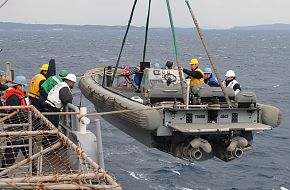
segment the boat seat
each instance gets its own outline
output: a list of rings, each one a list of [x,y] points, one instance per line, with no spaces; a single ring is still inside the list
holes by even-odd
[[[202,87],[204,88],[200,88],[200,89],[198,92],[197,97],[200,99],[201,103],[210,103],[208,104],[222,103],[226,102],[226,100],[223,92],[221,88],[222,87]],[[229,87],[225,87],[225,90],[228,95],[228,96],[230,100],[234,100],[235,98],[235,93],[233,89]]]
[[[177,86],[173,88],[169,88],[163,85],[155,85],[157,86],[153,86],[150,90],[150,103],[153,103],[165,101],[176,101],[174,100],[182,101],[182,92],[180,87],[178,86]]]
[[[254,92],[250,91],[241,91],[235,96],[235,100],[237,103],[239,108],[245,108],[256,107],[256,94]]]

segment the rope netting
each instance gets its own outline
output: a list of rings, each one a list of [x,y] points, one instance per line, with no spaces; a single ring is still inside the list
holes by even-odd
[[[82,149],[76,145],[57,128],[50,123],[41,113],[32,106],[23,107],[17,106],[12,107],[0,107],[0,157],[1,161],[0,176],[0,189],[90,189],[121,189],[111,176],[107,174],[104,170],[82,151]]]

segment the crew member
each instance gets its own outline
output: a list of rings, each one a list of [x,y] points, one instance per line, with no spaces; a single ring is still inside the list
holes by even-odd
[[[223,80],[223,85],[226,87],[230,87],[234,90],[235,94],[236,95],[239,91],[240,93],[241,89],[240,85],[236,79],[235,80],[235,76],[236,76],[234,71],[232,70],[228,70],[225,75],[226,78],[224,82]]]
[[[6,90],[6,94],[3,98],[4,102],[4,106],[26,106],[31,104],[29,99],[27,95],[25,93],[25,86],[27,85],[27,81],[25,77],[23,76],[16,76],[12,83],[15,85],[11,87]],[[27,145],[29,144],[28,139],[13,139],[12,141],[8,142],[7,141],[7,146],[11,146],[8,148],[6,148],[3,154],[2,163],[2,168],[5,168],[11,166],[15,163],[15,162],[20,149],[21,150],[23,155],[27,158],[29,157],[29,148],[28,146],[24,146],[22,145]],[[19,109],[19,112],[15,115],[12,116],[3,123],[7,124],[19,124],[28,123],[28,119],[27,111],[28,113],[29,109],[22,108],[24,109]],[[16,130],[24,131],[28,130],[23,126],[24,127],[12,127],[14,126],[7,128],[8,131],[12,131],[16,132]],[[36,173],[36,168],[33,162],[33,173]],[[13,112],[13,110],[8,110],[5,112],[9,113]]]
[[[74,74],[70,73],[65,77],[63,77],[63,81],[65,81],[58,84],[52,89],[49,92],[47,98],[46,102],[45,100],[46,106],[46,111],[51,112],[60,112],[63,107],[64,106],[69,103],[72,103],[73,97],[71,91],[72,87],[73,88],[76,81],[76,77]],[[59,118],[58,115],[48,115],[47,118],[57,127],[59,122]]]
[[[190,64],[191,70],[185,69],[183,67],[183,72],[189,76],[190,78],[190,87],[192,88],[197,85],[200,84],[204,84],[204,74],[202,70],[198,67],[199,63],[197,59],[193,58],[195,59],[190,59],[192,60],[188,63]]]
[[[212,87],[218,87],[219,85],[217,78],[213,75],[212,70],[211,68],[207,67],[204,70],[204,83],[207,84]]]
[[[49,91],[47,98],[45,102],[45,108],[44,106],[45,111],[50,112],[60,112],[63,107],[68,103],[72,103],[73,97],[71,91],[72,87],[73,88],[76,81],[76,76],[73,74],[69,73],[66,77],[62,77],[64,82],[57,84],[54,88]],[[55,135],[49,135],[47,138],[43,139],[42,143],[44,147],[45,148],[49,146],[57,141],[57,136]],[[58,127],[59,121],[59,116],[57,115],[46,115],[47,119],[56,127]]]
[[[53,87],[62,82],[63,82],[63,79],[61,79],[65,77],[69,74],[67,70],[61,70],[61,72],[57,75],[56,75],[49,77],[46,81],[45,80],[41,86],[41,95],[42,95],[46,98],[49,92]]]
[[[43,64],[40,69],[41,69],[41,72],[33,77],[31,80],[29,84],[29,92],[28,94],[33,106],[35,106],[38,110],[42,111],[42,107],[39,105],[40,91],[41,86],[46,79],[48,68],[49,65],[47,64]]]

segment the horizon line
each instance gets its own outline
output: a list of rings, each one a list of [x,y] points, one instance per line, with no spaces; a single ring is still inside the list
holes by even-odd
[[[125,27],[128,25],[111,25],[93,24],[69,24],[57,23],[53,24],[49,23],[27,23],[15,22],[11,22],[1,21],[0,23],[6,24],[10,24],[29,25],[42,25],[51,26],[55,25],[72,26],[96,26],[115,27]],[[290,28],[290,24],[282,23],[274,23],[270,24],[266,24],[248,25],[242,25],[234,26],[227,28],[223,28],[205,27],[201,29],[212,30],[228,30],[236,28],[247,28],[251,27],[268,26],[282,25],[289,26]],[[169,26],[153,26],[155,27],[150,27],[148,28],[155,29],[167,29],[171,27]],[[191,27],[187,27],[177,26],[174,28],[183,29],[189,29],[196,28],[195,26]],[[145,26],[141,26],[131,25],[131,27],[140,28],[145,28]]]

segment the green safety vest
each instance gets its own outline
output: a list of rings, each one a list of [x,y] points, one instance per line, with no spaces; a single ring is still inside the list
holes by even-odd
[[[55,75],[50,77],[41,85],[41,87],[44,91],[47,95],[53,87],[62,82],[64,81],[60,78],[60,76],[59,75]]]

